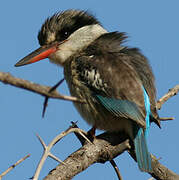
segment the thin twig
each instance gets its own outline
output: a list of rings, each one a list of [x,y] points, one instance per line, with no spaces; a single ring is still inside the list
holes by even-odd
[[[163,121],[170,121],[176,119],[173,117],[160,117],[160,119],[158,120]]]
[[[116,164],[114,160],[110,160],[110,162],[114,169],[116,173],[119,180],[122,180],[122,177],[120,173],[119,169]]]
[[[4,176],[10,171],[14,168],[19,164],[29,157],[31,155],[29,154],[19,160],[14,164],[11,166],[5,171],[0,175],[0,180],[1,180],[3,176]]]
[[[169,90],[167,94],[166,94],[157,101],[156,106],[157,109],[161,109],[161,106],[170,98],[176,95],[177,95],[177,94],[179,90],[179,85],[176,85],[174,88],[170,89]]]

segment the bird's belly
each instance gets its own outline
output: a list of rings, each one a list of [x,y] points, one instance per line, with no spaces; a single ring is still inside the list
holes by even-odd
[[[119,117],[115,116],[104,108],[93,96],[89,88],[87,87],[82,83],[78,80],[78,76],[76,72],[75,68],[70,68],[69,64],[66,65],[68,65],[64,70],[65,79],[66,79],[71,95],[85,101],[87,103],[82,103],[74,102],[74,104],[76,108],[84,120],[89,124],[96,127],[98,129],[104,130],[107,131],[125,131],[129,134],[131,134],[131,120],[127,119],[123,117]]]
[[[86,103],[77,103],[75,102],[74,104],[76,108],[84,120],[89,124],[96,127],[98,129],[104,130],[107,131],[113,131],[111,132],[118,131],[124,131],[128,133],[130,132],[131,128],[131,121],[128,119],[121,117],[117,117],[113,115],[108,111],[100,104],[96,101],[96,99],[90,94],[90,90],[89,92],[85,90],[84,91],[80,88],[76,87],[71,87],[70,89],[71,95],[86,101]]]

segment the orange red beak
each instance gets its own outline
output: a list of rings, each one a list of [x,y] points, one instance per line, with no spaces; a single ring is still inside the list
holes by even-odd
[[[57,51],[59,43],[58,45],[58,43],[54,43],[52,44],[43,46],[34,51],[19,61],[15,64],[15,67],[22,66],[36,62],[44,59],[49,57],[49,55]]]

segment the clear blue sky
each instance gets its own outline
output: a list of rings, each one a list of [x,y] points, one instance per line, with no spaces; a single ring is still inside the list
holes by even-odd
[[[165,94],[169,89],[179,83],[178,75],[179,59],[178,55],[179,47],[179,25],[178,21],[179,13],[179,0],[168,1],[160,0],[140,0],[136,1],[126,0],[116,0],[104,1],[88,0],[62,1],[58,0],[48,1],[41,0],[21,1],[23,0],[15,1],[6,0],[1,2],[0,11],[1,26],[0,29],[0,46],[1,52],[0,71],[12,73],[16,77],[23,78],[38,83],[46,85],[54,85],[63,75],[62,69],[52,64],[47,60],[31,65],[19,68],[13,66],[17,61],[39,46],[37,39],[37,34],[42,24],[47,17],[58,11],[73,8],[89,10],[99,19],[108,31],[118,31],[127,32],[129,37],[127,44],[133,47],[139,47],[145,56],[147,56],[151,64],[156,78],[157,98]],[[8,174],[4,179],[8,180],[17,179],[27,179],[32,177],[42,153],[42,147],[35,136],[37,132],[47,144],[59,133],[64,130],[70,125],[70,121],[78,121],[78,126],[87,131],[90,128],[77,113],[71,102],[67,102],[58,100],[50,100],[46,115],[44,119],[41,118],[42,106],[44,99],[40,96],[24,90],[12,87],[8,85],[0,84],[0,106],[1,118],[0,135],[1,139],[0,156],[0,172],[2,172],[15,162],[26,154],[30,153],[31,157],[25,161]],[[151,126],[148,142],[151,152],[161,159],[160,162],[172,170],[179,173],[179,168],[178,164],[179,158],[178,154],[179,146],[178,136],[179,120],[179,97],[175,96],[166,103],[159,112],[160,116],[174,116],[176,120],[169,122],[163,122],[161,131],[154,125]],[[92,166],[82,173],[74,178],[80,180],[98,179],[107,180],[117,179],[116,174],[108,162],[105,164],[97,164]],[[121,171],[122,176],[126,179],[131,179],[146,180],[151,176],[140,172],[135,162],[125,153],[115,159]],[[66,158],[69,154],[79,148],[80,144],[74,135],[70,135],[54,147],[52,152],[62,160]],[[54,160],[48,159],[45,164],[40,177],[41,180],[49,171],[57,165]],[[65,83],[58,90],[64,94],[70,94]]]

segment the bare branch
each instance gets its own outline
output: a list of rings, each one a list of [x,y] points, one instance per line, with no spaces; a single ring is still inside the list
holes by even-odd
[[[27,90],[41,95],[47,97],[57,99],[61,99],[70,101],[81,102],[81,103],[85,101],[80,100],[75,97],[70,96],[62,95],[56,91],[49,92],[51,88],[52,87],[47,86],[43,86],[29,81],[14,77],[8,73],[0,72],[0,81],[6,84],[9,84],[13,86]]]
[[[10,171],[14,168],[19,164],[29,157],[31,155],[30,154],[26,155],[26,156],[22,158],[14,164],[11,166],[5,171],[0,175],[0,180],[1,180],[3,176],[4,176]]]
[[[157,180],[179,180],[179,175],[170,170],[166,167],[164,165],[160,164],[157,158],[156,157],[152,155],[152,163],[153,173],[151,173],[151,176],[155,178]]]
[[[177,95],[177,94],[179,90],[179,85],[176,85],[174,88],[170,89],[169,89],[168,93],[163,96],[163,97],[158,100],[156,105],[157,109],[161,109],[161,106],[170,98],[176,95]]]
[[[105,133],[103,134],[98,136],[94,139],[93,144],[89,143],[87,143],[78,150],[71,154],[64,162],[66,164],[65,166],[61,164],[59,165],[49,173],[50,174],[43,179],[46,180],[50,180],[54,179],[63,180],[69,180],[73,178],[73,177],[87,168],[91,165],[95,163],[104,163],[107,161],[111,160],[116,157],[122,153],[126,150],[131,148],[129,142],[129,140],[117,133],[112,133],[112,137],[109,133]]]
[[[93,144],[88,143],[83,146],[79,149],[70,155],[69,156],[64,162],[67,165],[60,164],[54,169],[50,171],[48,175],[43,179],[46,180],[52,180],[56,179],[61,180],[70,180],[76,175],[87,168],[91,165],[95,163],[104,163],[111,160],[126,151],[127,149],[132,158],[136,161],[135,157],[135,153],[134,149],[130,146],[128,138],[122,133],[107,133],[107,132],[98,136],[94,140]],[[152,162],[153,172],[151,176],[158,180],[177,180],[179,179],[179,175],[176,174],[161,164],[159,162],[155,157],[156,156],[152,156]]]
[[[110,160],[110,162],[116,173],[119,180],[122,180],[122,177],[118,168],[114,160],[112,160],[114,159]],[[85,139],[81,137],[78,133],[74,132],[76,133],[74,133],[80,142],[82,146],[86,143]],[[78,128],[77,124],[75,122],[71,122],[73,127],[76,128]],[[92,131],[90,130],[89,130],[87,134],[90,136],[90,135],[89,131]]]
[[[53,146],[58,142],[64,137],[70,133],[74,132],[79,134],[90,144],[92,144],[87,138],[85,135],[87,134],[86,132],[78,128],[73,128],[73,126],[72,126],[69,128],[65,131],[64,131],[55,137],[48,145],[49,146],[47,146],[39,135],[37,135],[38,138],[40,142],[43,147],[44,151],[41,159],[38,165],[34,175],[33,178],[33,180],[38,180],[38,178],[40,174],[40,172],[44,164],[46,159],[48,158],[46,157],[50,157],[57,161],[62,163],[64,165],[66,164],[64,163],[58,158],[50,152]]]
[[[152,168],[153,172],[149,174],[157,180],[179,180],[179,175],[170,170],[159,162],[159,158],[158,160],[154,155],[151,155],[152,159]],[[134,149],[130,149],[128,152],[135,161],[136,161],[136,158]]]

